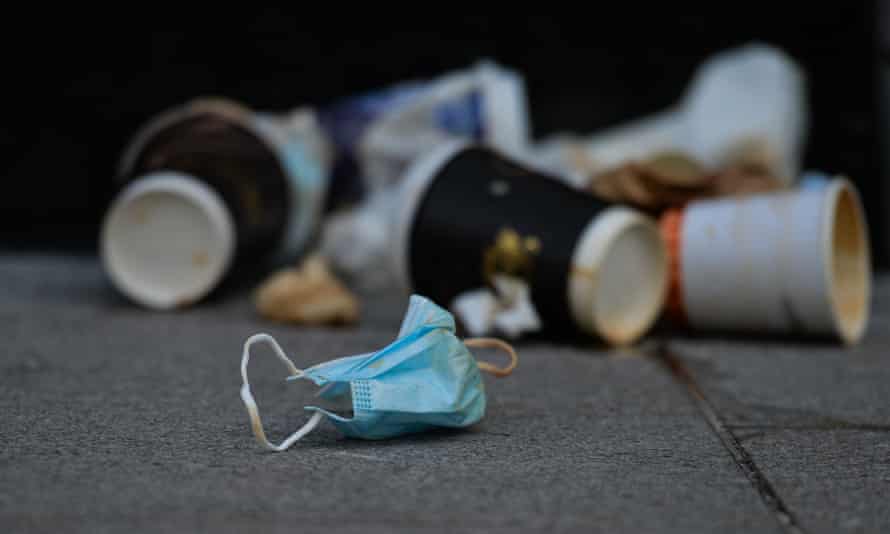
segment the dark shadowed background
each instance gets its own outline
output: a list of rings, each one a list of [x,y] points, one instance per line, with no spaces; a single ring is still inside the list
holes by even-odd
[[[231,14],[212,12],[139,13],[135,11],[61,14],[26,29],[27,38],[15,40],[8,69],[11,109],[0,132],[6,194],[0,195],[1,243],[12,248],[94,248],[100,217],[113,192],[111,182],[118,155],[136,128],[155,113],[200,95],[221,95],[241,100],[253,108],[281,110],[300,105],[321,105],[340,97],[410,78],[427,78],[489,56],[525,75],[535,137],[560,130],[588,132],[668,107],[680,97],[696,66],[711,53],[757,39],[782,47],[802,64],[810,77],[811,128],[805,166],[848,174],[859,186],[867,203],[877,257],[883,262],[888,243],[884,210],[888,193],[881,164],[880,83],[888,55],[880,30],[879,6],[871,1],[790,6],[781,12],[767,4],[654,13],[639,5],[554,16],[479,15],[382,18],[345,17],[320,18],[298,10],[254,9]]]

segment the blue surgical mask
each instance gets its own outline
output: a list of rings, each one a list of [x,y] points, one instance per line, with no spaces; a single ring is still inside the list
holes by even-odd
[[[414,294],[395,342],[376,352],[335,359],[304,370],[297,369],[271,336],[264,334],[254,335],[245,342],[241,369],[243,381],[241,396],[247,408],[254,433],[262,445],[276,451],[284,450],[313,430],[326,417],[346,436],[367,439],[379,439],[428,430],[437,427],[466,427],[479,421],[484,416],[486,400],[480,369],[501,377],[508,375],[516,365],[517,357],[511,346],[497,339],[479,338],[461,341],[456,337],[454,319],[450,314],[426,298]],[[316,406],[304,407],[313,414],[306,424],[278,445],[271,444],[265,436],[257,406],[250,389],[247,372],[251,346],[259,342],[269,343],[290,372],[288,380],[308,379],[321,387],[318,396],[328,401],[350,401],[352,408],[352,417],[345,417]],[[511,363],[503,368],[477,361],[466,347],[498,347],[511,356]]]

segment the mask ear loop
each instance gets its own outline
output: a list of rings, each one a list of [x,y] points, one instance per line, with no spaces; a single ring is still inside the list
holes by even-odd
[[[505,377],[511,374],[518,363],[518,357],[513,347],[509,344],[499,339],[493,338],[470,338],[463,341],[466,347],[492,348],[499,349],[508,354],[512,361],[505,367],[499,367],[488,362],[477,361],[477,365],[480,370],[491,374],[497,377]]]
[[[252,336],[245,342],[241,365],[241,371],[243,383],[240,393],[249,415],[253,432],[257,440],[268,449],[281,452],[285,450],[316,428],[323,417],[322,412],[315,412],[306,424],[288,437],[278,445],[270,444],[265,434],[257,405],[250,389],[247,373],[247,368],[250,357],[250,349],[253,344],[259,342],[265,342],[273,348],[276,354],[289,370],[290,374],[289,378],[299,378],[304,375],[303,371],[297,368],[271,336],[261,333]]]

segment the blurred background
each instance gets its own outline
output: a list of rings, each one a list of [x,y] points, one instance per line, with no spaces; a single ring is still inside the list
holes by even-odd
[[[201,95],[227,96],[261,110],[283,110],[302,105],[324,105],[338,98],[414,78],[430,78],[488,57],[525,75],[534,137],[565,130],[587,133],[661,110],[676,103],[698,64],[712,53],[757,39],[783,48],[803,66],[809,79],[810,128],[804,167],[849,175],[862,191],[871,227],[874,258],[879,266],[887,266],[890,248],[890,185],[887,127],[890,119],[890,12],[883,2],[813,3],[780,11],[771,4],[656,12],[634,5],[604,14],[593,10],[556,16],[450,15],[426,13],[424,17],[315,17],[295,8],[223,12],[147,12],[56,13],[35,23],[22,21],[24,37],[7,44],[11,109],[0,132],[6,188],[0,199],[0,243],[5,250],[60,249],[95,252],[100,219],[114,192],[112,181],[119,155],[136,128],[158,112]]]

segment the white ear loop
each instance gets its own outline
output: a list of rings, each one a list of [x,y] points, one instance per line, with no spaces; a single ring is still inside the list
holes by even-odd
[[[243,383],[240,393],[249,415],[253,432],[257,440],[268,449],[281,452],[285,450],[316,428],[323,417],[322,412],[315,412],[306,424],[288,437],[278,445],[274,445],[267,440],[262,424],[257,405],[251,391],[247,374],[247,368],[250,357],[250,347],[256,342],[265,342],[271,346],[281,361],[287,366],[290,373],[289,378],[299,378],[304,375],[303,371],[297,368],[271,336],[263,332],[252,336],[245,342],[241,365],[241,371]]]

